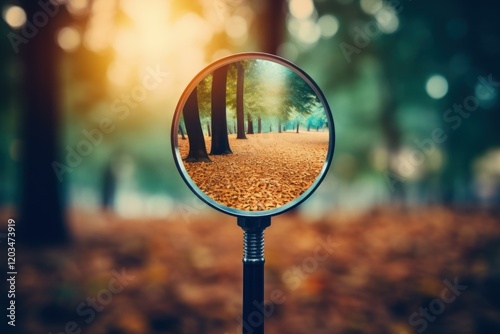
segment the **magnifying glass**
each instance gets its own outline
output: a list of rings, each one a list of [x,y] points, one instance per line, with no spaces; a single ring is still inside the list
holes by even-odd
[[[264,317],[259,308],[264,298],[264,230],[271,224],[271,217],[296,207],[312,194],[326,175],[332,159],[335,141],[334,124],[330,109],[323,94],[313,79],[297,66],[282,58],[264,53],[239,53],[218,60],[209,65],[194,77],[182,94],[175,111],[172,125],[171,140],[175,163],[185,183],[201,200],[217,210],[237,217],[237,224],[244,230],[243,285],[243,322],[253,325],[254,334],[264,333]]]

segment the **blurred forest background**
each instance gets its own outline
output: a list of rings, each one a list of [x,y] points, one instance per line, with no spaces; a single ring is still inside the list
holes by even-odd
[[[361,0],[214,0],[176,1],[103,0],[15,1],[2,1],[0,31],[0,211],[2,218],[2,250],[8,216],[17,218],[19,333],[61,332],[73,319],[84,333],[209,333],[236,332],[240,298],[240,232],[232,220],[207,208],[188,191],[174,165],[169,142],[170,123],[178,98],[192,77],[211,61],[236,52],[261,51],[281,55],[304,69],[321,87],[332,109],[336,131],[336,146],[332,168],[317,192],[295,212],[279,217],[269,230],[268,288],[286,291],[287,301],[269,317],[269,332],[282,333],[449,333],[499,333],[500,261],[498,210],[500,202],[499,68],[500,38],[499,6],[495,1]],[[138,279],[98,312],[95,319],[76,311],[80,302],[103,291],[115,271],[125,268]],[[340,244],[339,249],[300,280],[300,287],[286,290],[286,272],[311,257],[320,237],[330,236]],[[411,321],[411,315],[437,298],[444,287],[455,279],[469,287],[433,321],[420,315]],[[286,247],[285,233],[298,247]]]

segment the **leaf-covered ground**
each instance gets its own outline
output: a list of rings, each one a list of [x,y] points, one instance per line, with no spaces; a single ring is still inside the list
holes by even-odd
[[[200,162],[184,162],[184,166],[195,183],[202,191],[216,201],[230,207],[247,211],[258,211],[267,210],[279,207],[298,197],[311,186],[318,176],[325,162],[328,148],[328,132],[305,132],[297,133],[293,132],[273,133],[267,133],[247,135],[247,139],[237,139],[235,134],[229,135],[230,146],[233,154],[223,155],[210,155],[211,163]],[[187,156],[189,149],[188,140],[179,139],[179,150],[183,158]],[[210,152],[211,142],[211,137],[204,137],[208,152]]]
[[[298,213],[275,217],[266,232],[266,299],[275,301],[267,306],[266,333],[308,334],[353,333],[421,333],[500,333],[500,233],[499,216],[482,212],[457,212],[436,208],[422,211],[375,210],[359,216],[333,214],[318,221],[309,221]],[[97,334],[192,333],[216,334],[239,333],[241,305],[241,281],[242,233],[234,218],[193,212],[188,216],[174,215],[168,219],[148,220],[118,218],[111,214],[72,213],[71,224],[75,238],[72,244],[65,247],[34,250],[19,246],[17,256],[17,333],[29,334],[52,333],[76,332]],[[437,308],[447,281],[467,286],[451,303],[443,303],[445,308],[425,321],[418,313],[420,309]],[[128,275],[118,284],[113,279],[117,273]],[[415,311],[417,315],[412,326],[408,319]],[[454,295],[447,291],[444,298],[451,299]]]

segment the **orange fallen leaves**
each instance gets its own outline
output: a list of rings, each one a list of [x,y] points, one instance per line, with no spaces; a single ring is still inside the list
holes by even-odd
[[[236,139],[236,134],[229,135],[230,144],[233,154],[225,155],[214,155],[210,156],[212,163],[196,162],[184,162],[185,167],[194,183],[207,195],[216,201],[229,207],[247,211],[260,211],[273,209],[284,205],[298,197],[308,189],[315,181],[324,165],[328,148],[328,132],[304,132],[298,134],[294,132],[284,132],[282,133],[267,133],[248,135],[248,139]],[[182,157],[186,157],[189,150],[188,141],[179,139],[179,149]],[[206,136],[205,140],[208,152],[210,150],[211,138]]]

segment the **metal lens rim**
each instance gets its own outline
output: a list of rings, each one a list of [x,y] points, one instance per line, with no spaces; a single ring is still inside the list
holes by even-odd
[[[220,59],[208,65],[195,76],[188,85],[182,94],[177,104],[173,117],[171,132],[171,145],[175,163],[178,170],[185,183],[194,193],[198,197],[207,204],[217,210],[230,215],[238,217],[260,217],[275,216],[291,209],[297,206],[308,198],[317,188],[321,184],[329,169],[333,156],[335,144],[335,131],[334,122],[330,108],[325,97],[313,79],[298,66],[283,58],[270,54],[258,52],[245,52],[231,55]],[[329,142],[327,154],[325,162],[318,176],[311,186],[299,196],[293,200],[278,208],[262,211],[246,211],[233,208],[224,205],[216,201],[204,193],[192,180],[184,166],[178,147],[178,136],[177,131],[183,109],[188,97],[196,86],[207,76],[220,67],[236,62],[250,59],[266,60],[280,64],[286,67],[294,72],[309,84],[324,107],[327,116],[329,129]]]

